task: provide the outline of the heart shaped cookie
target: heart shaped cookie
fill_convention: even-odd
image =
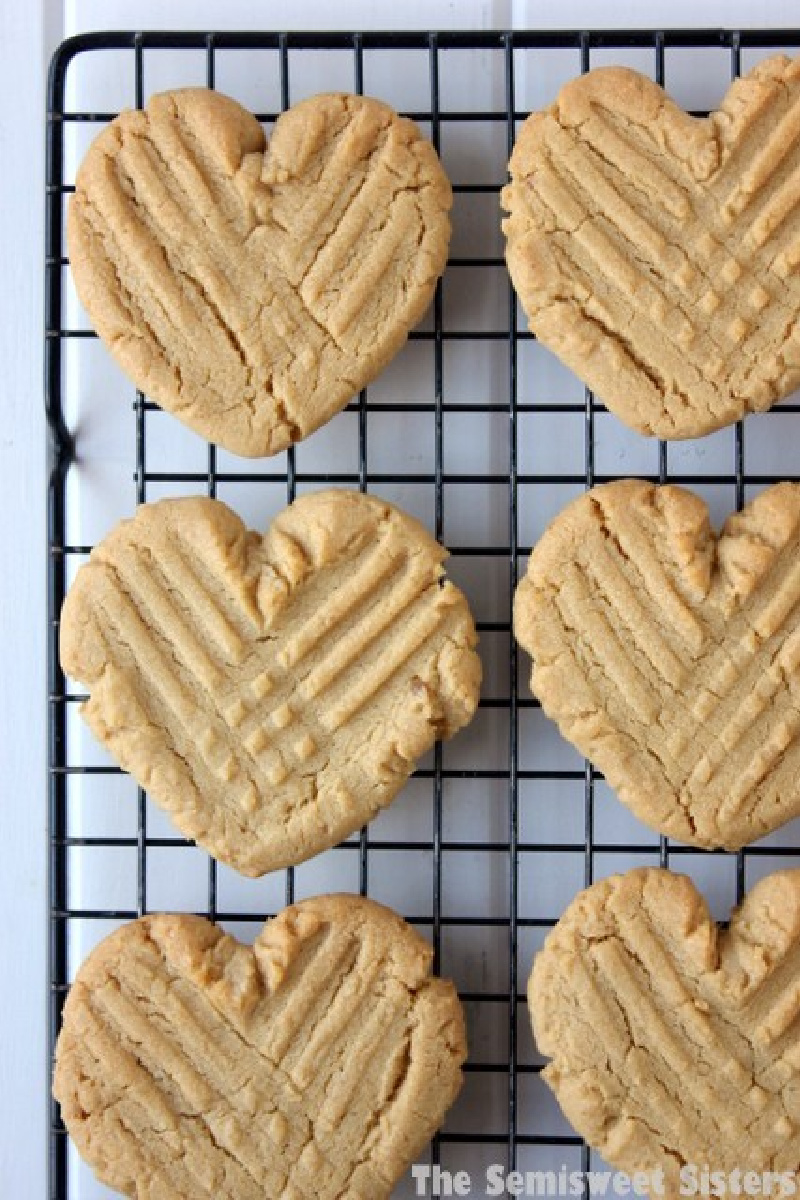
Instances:
[[[96,138],[79,169],[67,223],[68,248],[76,290],[100,337],[137,386],[201,435],[242,456],[272,455],[310,434],[338,411],[394,357],[429,303],[447,257],[451,189],[435,151],[416,126],[379,101],[352,95],[321,95],[298,104],[278,119],[268,146],[258,121],[230,98],[202,89],[186,89],[153,96],[144,111],[125,111]]]
[[[514,626],[518,641],[532,656],[531,687],[564,735],[603,772],[610,785],[641,820],[662,833],[699,846],[736,849],[774,829],[798,812],[799,644],[799,487],[779,483],[760,494],[740,513],[730,515],[718,539],[710,528],[706,504],[682,488],[623,481],[596,487],[566,507],[534,548],[515,597]]]
[[[778,1177],[798,1170],[798,1027],[799,915],[797,871],[782,871],[761,880],[733,914],[728,931],[719,931],[690,879],[665,870],[646,868],[609,878],[578,894],[549,936],[532,969],[527,994],[538,1049],[553,1060],[541,1072],[574,1128],[613,1165],[629,1174],[661,1172],[661,1184],[648,1193],[668,1196],[710,1194],[699,1190],[702,1171],[739,1172],[739,1183],[711,1195],[789,1195]],[[760,1190],[742,1191],[744,1171],[757,1171]]]
[[[342,895],[304,900],[267,923],[251,949],[200,917],[157,915],[128,924],[106,939],[83,964],[66,1001],[57,1048],[53,1090],[75,1146],[104,1183],[138,1200],[224,1200],[384,1198],[440,1123],[459,1090],[466,1049],[462,1011],[452,984],[431,977],[432,949],[397,915],[367,899]]]
[[[668,438],[694,438],[769,407],[799,385],[798,63],[779,56],[758,64],[749,75],[733,83],[719,110],[703,120],[687,116],[653,81],[621,67],[598,68],[564,86],[552,107],[529,117],[519,133],[509,165],[512,182],[502,192],[509,271],[533,332],[591,387],[620,419],[644,434]]]
[[[170,815],[182,832],[240,871],[253,876],[306,859],[354,832],[392,800],[435,739],[451,735],[470,720],[476,708],[481,674],[472,619],[462,593],[442,578],[445,552],[416,521],[379,499],[344,490],[304,495],[278,517],[264,537],[249,531],[223,503],[198,497],[143,505],[95,548],[67,596],[61,619],[61,659],[65,672],[90,688],[82,713],[98,739]]]

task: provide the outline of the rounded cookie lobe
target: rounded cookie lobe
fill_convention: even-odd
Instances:
[[[531,687],[564,735],[603,772],[611,787],[643,822],[668,836],[706,848],[739,848],[778,827],[798,812],[799,642],[798,616],[799,496],[797,484],[773,485],[728,519],[718,538],[712,531],[705,502],[685,489],[630,480],[596,487],[564,508],[535,546],[515,596],[514,627],[518,642],[532,657]]]
[[[194,497],[145,505],[98,544],[69,591],[61,616],[61,659],[64,670],[90,691],[82,714],[101,743],[169,814],[180,830],[234,868],[253,876],[306,859],[356,831],[394,798],[434,740],[451,736],[471,719],[477,706],[481,672],[474,625],[464,595],[443,577],[444,550],[417,522],[378,498],[340,490],[305,495],[277,517],[264,536],[248,530],[231,510],[218,501]]]
[[[511,181],[502,194],[509,271],[533,332],[591,387],[619,418],[641,433],[669,439],[696,437],[775,404],[799,385],[798,286],[798,62],[777,55],[732,84],[718,111],[703,119],[690,118],[652,80],[623,67],[598,68],[564,86],[551,108],[532,114],[520,130],[509,165]]]
[[[124,111],[95,139],[79,169],[67,221],[68,248],[76,290],[102,340],[137,386],[207,439],[245,456],[272,455],[311,433],[342,408],[394,356],[427,307],[447,256],[451,189],[435,151],[414,124],[378,100],[352,95],[322,95],[303,101],[279,117],[268,145],[257,119],[228,97],[203,89],[185,89],[154,95],[142,111]]]
[[[732,915],[729,931],[719,931],[690,879],[668,871],[645,867],[603,880],[577,896],[547,938],[534,963],[528,986],[529,1008],[539,1051],[551,1059],[542,1074],[572,1125],[613,1166],[628,1173],[664,1171],[664,1195],[679,1195],[681,1169],[689,1164],[724,1171],[790,1172],[798,1170],[798,871],[782,871],[761,880]],[[781,1195],[778,1179],[764,1194]]]
[[[364,897],[340,895],[303,900],[267,923],[251,949],[199,916],[153,915],[128,924],[104,940],[83,964],[66,1000],[56,1054],[53,1091],[74,1144],[101,1181],[136,1200],[168,1195],[174,1200],[261,1200],[265,1196],[334,1200],[344,1194],[369,1200],[387,1197],[411,1160],[434,1133],[460,1089],[466,1049],[463,1014],[452,984],[431,976],[432,948],[397,915]]]

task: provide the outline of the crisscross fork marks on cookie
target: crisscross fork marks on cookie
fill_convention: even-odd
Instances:
[[[531,116],[519,134],[510,164],[512,182],[503,192],[508,265],[534,333],[586,381],[620,418],[641,432],[667,438],[699,436],[776,402],[798,385],[798,63],[779,57],[758,65],[748,77],[734,82],[719,110],[703,121],[688,117],[651,80],[622,68],[601,68],[564,86],[552,108]]]
[[[174,1197],[257,1198],[267,1194],[281,1200],[387,1197],[409,1161],[431,1135],[459,1089],[466,1048],[461,1010],[453,986],[430,976],[431,948],[394,914],[361,897],[330,896],[302,902],[267,924],[252,948],[243,946],[200,917],[160,916],[142,918],[109,937],[85,962],[68,997],[57,1050],[54,1091],[77,1147],[103,1181],[133,1197],[163,1190]]]
[[[728,521],[718,541],[710,530],[706,506],[683,489],[626,481],[595,488],[560,514],[533,551],[515,600],[515,630],[520,644],[532,654],[532,688],[566,736],[603,771],[611,786],[642,820],[664,833],[702,846],[739,847],[787,821],[798,809],[798,487],[785,483],[768,489]]]
[[[760,881],[733,916],[728,932],[718,931],[691,880],[668,871],[646,868],[611,877],[579,894],[548,937],[534,964],[527,992],[538,1049],[552,1059],[542,1073],[572,1124],[611,1164],[625,1171],[664,1169],[666,1195],[679,1194],[679,1169],[685,1164],[711,1164],[715,1170],[795,1171],[798,1166],[798,984],[798,871],[779,872]],[[769,1194],[781,1194],[778,1182]]]
[[[443,551],[418,524],[381,501],[348,492],[330,492],[304,497],[278,518],[263,539],[247,531],[226,506],[207,500],[167,501],[143,508],[98,546],[69,594],[62,617],[62,658],[66,671],[88,684],[90,696],[83,713],[96,735],[169,812],[181,830],[245,873],[256,874],[306,858],[358,829],[397,794],[419,758],[439,736],[449,736],[469,720],[477,704],[480,673],[473,622],[462,594],[442,578]]]
[[[140,388],[203,435],[234,452],[253,456],[276,453],[328,420],[395,355],[428,304],[447,255],[451,190],[435,152],[413,124],[380,102],[358,96],[330,95],[308,99],[279,118],[268,146],[258,122],[233,100],[198,88],[155,95],[143,111],[123,113],[95,140],[79,170],[66,228],[77,291],[102,339]]]

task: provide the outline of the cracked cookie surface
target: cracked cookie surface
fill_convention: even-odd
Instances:
[[[509,166],[512,181],[502,192],[509,272],[534,334],[594,390],[619,419],[642,433],[668,439],[696,437],[773,405],[799,385],[798,62],[777,55],[732,84],[719,109],[703,120],[688,116],[650,79],[622,67],[599,68],[565,85],[552,107],[530,116],[519,132]]]
[[[53,1091],[77,1148],[102,1181],[126,1195],[147,1200],[264,1200],[381,1200],[439,1125],[459,1090],[466,1047],[462,1010],[452,984],[431,976],[432,948],[401,918],[371,900],[345,895],[306,899],[267,922],[251,949],[199,916],[153,915],[126,925],[103,941],[83,964],[67,998],[56,1053]]]
[[[98,739],[168,813],[180,830],[222,861],[251,876],[302,861],[356,831],[392,800],[437,738],[450,736],[472,719],[478,700],[481,672],[472,617],[463,594],[443,577],[446,552],[416,521],[380,499],[340,489],[303,496],[278,516],[263,537],[247,528],[223,503],[198,497],[141,505],[133,519],[119,524],[94,550],[69,591],[61,616],[61,659],[65,672],[88,687],[90,695],[81,712]]]
[[[95,140],[80,167],[68,213],[67,243],[76,290],[96,329],[117,361],[139,388],[207,439],[243,456],[273,455],[309,434],[333,416],[391,360],[426,309],[445,264],[450,233],[451,188],[433,147],[412,123],[378,100],[350,95],[321,95],[300,103],[278,118],[268,145],[259,122],[233,100],[205,89],[185,89],[153,96],[144,111],[124,111]]]
[[[798,938],[799,934],[798,871],[780,871],[761,880],[733,913],[728,931],[718,929],[690,879],[666,870],[647,867],[609,878],[578,894],[550,934],[534,963],[528,987],[529,1008],[539,1051],[551,1060],[542,1073],[571,1124],[611,1165],[628,1172],[665,1170],[665,1196],[681,1195],[679,1173],[686,1163],[718,1170],[791,1172],[798,1170]],[[765,1195],[786,1195],[776,1180]]]
[[[531,688],[564,736],[603,772],[608,782],[639,819],[661,833],[703,847],[737,849],[776,828],[798,812],[799,646],[799,491],[796,484],[775,484],[728,518],[718,538],[712,530],[704,501],[682,488],[622,480],[594,488],[564,508],[534,548],[515,597],[514,627],[517,640],[532,657]]]

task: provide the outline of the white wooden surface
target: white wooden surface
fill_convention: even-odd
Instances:
[[[0,1183],[8,1200],[37,1200],[45,1195],[46,1153],[46,897],[45,520],[45,442],[41,377],[44,103],[43,84],[47,58],[64,33],[103,28],[214,28],[549,27],[637,25],[643,26],[792,25],[799,19],[795,0],[564,0],[557,4],[534,0],[342,0],[335,5],[328,0],[172,0],[65,0],[63,8],[57,0],[4,0],[0,10],[0,257],[4,268],[0,300],[0,498],[3,580],[0,590],[0,661],[4,669],[0,697],[0,910],[3,914],[3,968],[0,973]]]

